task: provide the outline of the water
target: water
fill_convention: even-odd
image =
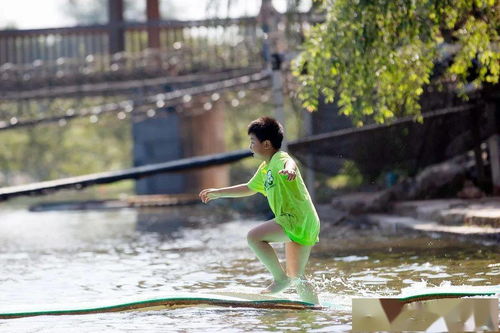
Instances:
[[[75,304],[110,300],[111,304],[130,297],[159,298],[177,293],[209,293],[215,291],[257,292],[269,283],[269,275],[255,258],[246,244],[245,233],[259,222],[221,218],[209,214],[214,211],[205,206],[172,209],[103,211],[97,212],[57,212],[35,213],[19,210],[0,211],[0,307],[36,307],[40,304]],[[196,307],[158,311],[97,314],[80,316],[44,316],[0,321],[0,331],[47,332],[95,331],[105,332],[128,331],[220,332],[299,331],[319,332],[346,331],[351,330],[351,298],[355,296],[397,295],[403,291],[414,292],[426,287],[440,286],[491,286],[497,288],[500,283],[500,253],[498,245],[483,245],[410,235],[389,235],[374,231],[339,227],[333,235],[322,235],[321,243],[314,248],[308,273],[320,295],[320,300],[332,304],[332,309],[320,311],[274,310],[212,307]],[[279,254],[283,257],[283,247],[278,247]],[[295,297],[289,290],[286,297]]]

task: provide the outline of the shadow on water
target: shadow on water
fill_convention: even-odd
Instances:
[[[180,230],[183,227],[189,225],[189,222],[185,215],[176,210],[166,214],[165,210],[151,209],[143,209],[138,209],[137,217],[136,230],[139,232],[152,232],[167,236],[174,237],[176,232]]]
[[[155,207],[137,208],[136,223],[135,230],[140,234],[145,234],[152,233],[164,240],[177,238],[185,236],[184,231],[189,230],[193,230],[206,228],[210,225],[214,225],[224,223],[235,219],[236,213],[230,210],[216,210],[215,212],[206,206],[196,204],[190,205],[167,207]]]

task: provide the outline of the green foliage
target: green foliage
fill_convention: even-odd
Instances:
[[[477,87],[483,82],[498,83],[500,71],[500,45],[499,38],[500,12],[498,0],[404,0],[400,1],[384,0],[322,0],[323,8],[326,12],[326,21],[313,27],[304,45],[304,50],[294,63],[294,73],[301,82],[299,96],[308,110],[313,111],[317,109],[319,96],[324,96],[326,102],[337,101],[341,113],[351,117],[356,125],[360,126],[370,120],[382,123],[395,117],[408,115],[421,116],[418,101],[430,79],[436,61],[443,56],[440,52],[444,45],[456,45],[458,50],[454,56],[453,63],[441,79],[454,83],[463,92],[471,74],[476,75],[472,82]],[[477,73],[471,73],[473,66],[478,66]]]

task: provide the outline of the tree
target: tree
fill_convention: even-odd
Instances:
[[[478,88],[485,84],[498,84],[500,68],[500,43],[499,39],[500,9],[498,0],[331,0],[322,0],[322,7],[326,14],[326,21],[313,27],[305,42],[303,51],[295,61],[294,72],[300,82],[299,96],[308,110],[313,111],[317,109],[320,96],[324,96],[326,102],[336,101],[340,107],[340,112],[351,117],[356,125],[360,126],[369,121],[384,122],[396,117],[408,115],[421,116],[418,100],[429,83],[438,81],[452,83],[461,94],[465,95],[467,84]],[[450,66],[435,80],[434,65],[453,49]]]

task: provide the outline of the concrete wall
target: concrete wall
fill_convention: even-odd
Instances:
[[[156,117],[133,124],[134,151],[134,166],[140,166],[149,164],[166,162],[189,157],[206,155],[225,152],[224,135],[224,116],[223,103],[214,103],[212,109],[208,111],[200,110],[198,106],[184,107],[182,112],[178,113],[174,112],[170,113],[165,117]],[[136,182],[136,194],[163,194],[198,193],[201,189],[211,187],[223,187],[229,185],[229,166],[219,166],[198,170],[175,173],[169,173],[147,177]]]
[[[182,139],[180,125],[181,121],[178,113],[171,113],[166,117],[151,118],[140,122],[134,123],[132,128],[134,143],[133,147],[134,159],[134,166],[139,166],[170,161],[183,158]],[[176,173],[168,173],[148,177],[136,181],[136,194],[142,194],[184,193],[186,186],[185,175]]]
[[[319,134],[342,129],[353,127],[351,119],[343,115],[338,114],[339,108],[336,103],[327,104],[323,102],[323,97],[321,97],[317,112],[312,113],[312,126],[313,134]]]

